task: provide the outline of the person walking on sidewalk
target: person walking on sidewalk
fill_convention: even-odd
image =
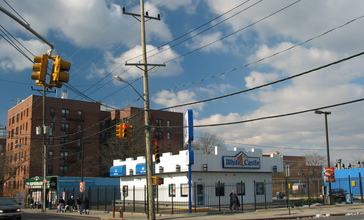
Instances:
[[[84,213],[85,214],[89,214],[89,201],[87,195],[82,202],[82,212],[80,209],[80,214]]]
[[[77,205],[78,212],[81,212],[81,209],[82,201],[80,196],[78,196],[76,201]]]
[[[236,210],[237,210],[237,209],[240,205],[240,203],[237,195],[234,190],[232,190],[229,196],[230,196],[230,209],[231,211]]]
[[[60,197],[58,204],[58,208],[57,212],[58,212],[62,213],[63,211],[64,206],[65,208],[65,202],[63,198],[64,197]]]

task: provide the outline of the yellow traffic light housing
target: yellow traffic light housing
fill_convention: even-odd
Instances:
[[[55,59],[54,60],[52,68],[52,72],[49,85],[51,86],[55,86],[59,88],[62,87],[62,83],[66,82],[66,84],[69,80],[69,73],[63,71],[69,71],[71,67],[71,62],[64,60],[58,55],[57,56],[53,56],[51,57]]]
[[[160,185],[164,184],[164,178],[159,177],[155,176],[151,176],[152,180],[152,185],[156,186],[154,185]]]
[[[125,123],[121,123],[121,124],[116,125],[116,137],[123,138],[131,138],[132,136],[133,130],[133,126]]]
[[[159,143],[160,142],[156,141],[154,143],[154,150],[155,162],[156,164],[160,163],[160,158],[159,147]]]
[[[46,54],[41,55],[43,56],[34,56],[34,60],[33,71],[38,71],[36,72],[31,74],[31,79],[36,80],[35,83],[40,86],[44,86],[46,85],[45,81],[47,73],[48,63],[48,55]]]

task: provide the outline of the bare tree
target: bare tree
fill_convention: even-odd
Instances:
[[[0,196],[3,196],[3,190],[5,182],[12,178],[16,176],[17,170],[27,161],[26,157],[22,158],[20,158],[17,160],[16,161],[12,160],[10,161],[9,157],[4,153],[0,153]]]
[[[321,178],[321,172],[323,168],[326,163],[326,156],[320,155],[318,153],[314,152],[314,153],[304,155],[304,156],[306,159],[306,170],[303,170],[303,174],[307,177],[314,178]]]
[[[224,139],[221,137],[220,137],[213,133],[203,132],[201,135],[196,141],[192,143],[192,149],[198,150],[202,150],[205,154],[211,154],[214,150],[215,146],[220,147],[226,146],[224,144]]]
[[[119,159],[124,160],[127,158],[136,158],[137,156],[144,155],[145,149],[145,145],[141,144],[145,142],[143,142],[139,139],[121,139],[114,137],[116,138],[110,138],[107,143],[101,146],[100,153],[100,165],[101,171],[105,171],[100,175],[105,176],[109,176],[109,169],[113,164],[113,160]]]

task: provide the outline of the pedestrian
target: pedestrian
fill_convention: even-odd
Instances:
[[[240,201],[239,203],[238,197],[234,190],[232,190],[229,196],[230,198],[230,210],[232,211],[238,209],[236,208],[240,206]]]
[[[67,203],[67,207],[66,211],[68,209],[71,213],[73,210],[75,205],[75,201],[73,196],[72,196],[68,199]]]
[[[81,209],[82,201],[80,196],[78,196],[76,200],[78,212],[81,212]]]
[[[30,209],[34,209],[35,204],[34,203],[34,199],[35,198],[31,197],[30,202]]]
[[[58,212],[62,213],[63,211],[64,205],[65,207],[65,202],[63,198],[64,197],[60,197],[58,204],[58,208],[57,212]]]
[[[82,210],[85,214],[89,214],[89,201],[87,195],[82,202]],[[82,214],[82,212],[79,213]]]

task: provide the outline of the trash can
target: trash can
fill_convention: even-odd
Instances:
[[[353,198],[354,200],[353,195],[352,193],[348,193],[350,194],[346,194],[346,203],[349,204],[353,204]]]

